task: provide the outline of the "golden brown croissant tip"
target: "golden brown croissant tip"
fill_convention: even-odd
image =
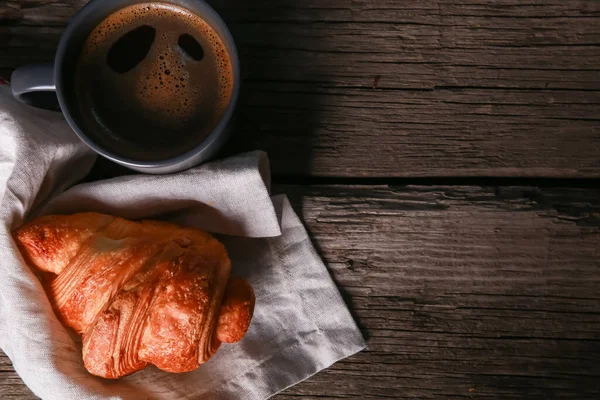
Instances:
[[[247,281],[243,278],[231,277],[228,282],[225,292],[223,301],[221,305],[216,335],[221,342],[228,343],[234,343],[240,341],[245,335],[249,327],[253,314],[255,303],[255,295],[253,289]]]

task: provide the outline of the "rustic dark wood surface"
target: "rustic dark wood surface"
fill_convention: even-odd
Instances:
[[[300,214],[367,340],[368,348],[275,397],[283,400],[301,397],[347,398],[541,398],[560,397],[592,400],[600,395],[600,190],[522,187],[436,186],[276,186],[275,191],[287,193]],[[0,398],[27,398],[28,393],[5,359],[0,358]]]
[[[224,154],[258,148],[268,150],[279,193],[287,193],[304,221],[367,340],[368,348],[275,397],[281,399],[304,398],[553,398],[600,399],[600,33],[600,1],[588,0],[351,0],[211,0],[235,35],[243,62],[244,81],[235,134]],[[7,76],[14,67],[31,62],[51,60],[64,25],[87,0],[10,0],[0,3],[0,75]],[[21,382],[6,356],[0,356],[0,399],[35,398]],[[90,180],[120,174],[125,170],[100,161]],[[563,178],[540,181],[536,178]]]
[[[282,398],[293,396],[431,398],[547,398],[551,397],[596,398],[600,395],[600,190],[542,189],[529,187],[412,187],[376,186],[277,187],[290,196],[299,209],[334,278],[341,288],[368,341],[368,349],[286,392]]]
[[[269,152],[275,173],[282,175],[359,176],[493,176],[600,177],[600,71],[600,2],[593,0],[500,0],[209,0],[229,23],[242,57],[244,83],[233,150],[261,148]],[[4,0],[0,5],[0,74],[25,63],[51,60],[65,24],[86,0]]]

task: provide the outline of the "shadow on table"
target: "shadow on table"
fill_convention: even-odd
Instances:
[[[318,107],[319,87],[327,84],[325,71],[319,71],[314,67],[319,64],[319,52],[312,51],[310,40],[314,40],[315,48],[319,38],[309,39],[304,27],[310,20],[310,16],[304,15],[306,10],[292,2],[281,0],[265,0],[258,2],[249,2],[245,0],[208,0],[223,18],[231,30],[239,51],[242,71],[242,89],[236,115],[236,122],[231,141],[223,151],[224,155],[230,155],[238,152],[259,149],[268,152],[274,182],[284,184],[275,187],[275,193],[286,193],[294,209],[302,219],[305,191],[295,184],[310,184],[313,150],[318,143],[317,127],[321,112]],[[354,307],[352,297],[336,282],[343,298],[366,340],[368,334],[353,311]],[[322,256],[322,252],[309,229],[308,233],[318,253]]]
[[[230,155],[238,152],[261,149],[268,153],[274,178],[278,183],[291,177],[305,176],[310,173],[312,150],[315,143],[315,132],[318,119],[317,94],[318,86],[324,83],[310,74],[318,60],[314,52],[310,51],[308,39],[301,34],[305,28],[301,7],[295,8],[293,2],[278,0],[266,0],[258,2],[249,2],[245,0],[208,0],[224,19],[233,35],[240,57],[242,76],[241,91],[231,140],[223,151],[223,155]]]

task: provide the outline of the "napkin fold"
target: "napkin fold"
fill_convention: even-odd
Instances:
[[[254,152],[207,164],[178,174],[158,176],[134,175],[71,186],[87,174],[96,156],[76,138],[60,114],[36,109],[20,104],[13,99],[7,86],[0,86],[0,294],[0,347],[10,357],[17,372],[35,394],[46,399],[264,399],[363,349],[365,345],[362,336],[302,225],[284,195],[271,197],[268,158],[263,152]],[[246,277],[255,289],[257,299],[254,317],[246,337],[235,345],[224,345],[211,360],[192,373],[170,374],[151,367],[115,382],[91,376],[83,366],[80,341],[57,320],[39,282],[23,261],[10,234],[28,218],[51,213],[73,213],[82,211],[97,211],[133,219],[144,218],[161,219],[214,232],[224,243],[232,260],[233,274]]]

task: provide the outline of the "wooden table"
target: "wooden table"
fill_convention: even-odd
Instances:
[[[270,155],[277,191],[289,194],[368,342],[368,349],[283,392],[277,399],[313,398],[600,398],[600,1],[587,0],[210,0],[230,26],[241,52],[244,80],[236,133],[224,154],[262,148]],[[86,1],[52,0],[4,1],[0,5],[0,75],[24,63],[50,60],[67,21]],[[34,397],[15,374],[7,357],[0,357],[0,398],[25,399]],[[93,171],[93,179],[122,172],[104,161]]]

